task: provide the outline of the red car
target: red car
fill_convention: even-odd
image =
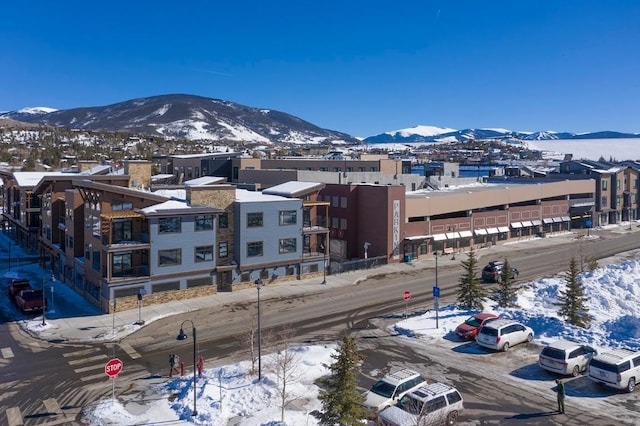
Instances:
[[[494,320],[500,318],[496,315],[491,313],[478,313],[468,318],[465,322],[461,324],[456,328],[455,333],[461,338],[467,340],[473,340],[476,336],[481,327],[486,323]]]

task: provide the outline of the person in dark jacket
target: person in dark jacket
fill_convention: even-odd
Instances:
[[[556,392],[557,392],[557,396],[558,412],[563,414],[564,412],[565,386],[563,382],[559,379],[556,380],[557,387]]]

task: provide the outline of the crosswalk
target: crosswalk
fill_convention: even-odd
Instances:
[[[64,361],[76,375],[75,379],[67,379],[68,385],[56,392],[55,397],[44,399],[41,403],[41,408],[29,413],[23,413],[19,407],[9,407],[5,409],[5,414],[0,412],[0,423],[9,426],[27,426],[31,425],[50,426],[61,424],[80,425],[82,408],[89,406],[104,397],[105,392],[115,385],[117,390],[120,385],[124,387],[125,382],[143,377],[148,377],[149,373],[142,366],[126,362],[142,357],[130,345],[123,343],[110,346],[85,347],[67,352],[63,352]],[[122,360],[124,366],[115,383],[105,374],[105,364],[115,356]],[[0,395],[7,397],[13,395],[20,395],[20,388],[26,384],[17,381],[0,384]],[[0,369],[16,361],[15,348],[3,347],[0,350]],[[25,346],[35,353],[41,350],[37,345]],[[2,418],[2,413],[6,417],[6,423]]]

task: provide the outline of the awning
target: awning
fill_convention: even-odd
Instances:
[[[523,227],[532,227],[533,225],[531,221],[523,221],[522,224]]]
[[[520,222],[513,222],[510,224],[512,228],[520,228],[522,227],[522,223]]]
[[[539,220],[533,220],[532,222],[533,226],[539,226],[543,223]]]
[[[455,239],[461,238],[458,232],[449,232],[447,233],[446,234],[446,238],[450,240]]]
[[[507,227],[498,227],[499,232],[501,233],[505,233],[509,232],[509,228]]]
[[[487,233],[486,229],[477,229],[474,231],[476,235],[487,235]]]
[[[553,219],[551,218],[543,218],[543,223],[545,224],[549,224],[553,223]]]
[[[569,222],[567,221],[571,221],[571,220],[569,216],[565,216],[561,217],[562,221]]]
[[[145,216],[142,214],[134,211],[126,210],[118,211],[107,213],[103,213],[100,215],[101,219],[108,220],[128,218],[142,218]]]
[[[442,241],[447,239],[447,238],[446,234],[437,234],[433,235],[433,240],[436,241]]]
[[[460,231],[459,234],[461,238],[468,238],[473,236],[471,235],[473,235],[471,231],[465,230],[467,231]]]
[[[554,223],[558,223],[563,222],[563,219],[560,217],[554,217],[553,220]]]
[[[429,235],[420,235],[416,236],[413,236],[405,237],[405,240],[414,241],[424,240],[429,238]]]
[[[495,234],[499,233],[499,232],[498,228],[488,228],[487,231],[488,234]]]

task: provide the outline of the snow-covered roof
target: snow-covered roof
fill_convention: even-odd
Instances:
[[[32,187],[36,186],[44,176],[68,176],[74,173],[62,172],[14,172],[13,175],[16,181],[21,188]]]
[[[313,182],[308,182],[290,181],[262,190],[263,194],[278,195],[289,197],[294,197],[311,192],[312,191],[321,189],[325,186],[323,183]]]
[[[151,191],[155,194],[163,196],[170,198],[175,198],[181,200],[186,200],[186,190],[184,189],[159,189],[157,190]]]
[[[151,181],[154,181],[168,179],[174,177],[174,175],[172,174],[158,174],[151,176]]]
[[[108,174],[103,172],[109,172],[112,166],[110,165],[98,165],[93,167],[92,167],[80,173],[82,175],[89,175],[104,174]]]
[[[154,205],[141,209],[140,211],[145,214],[154,213],[161,211],[181,209],[186,209],[191,207],[185,202],[174,200],[170,200],[165,202]]]
[[[207,176],[202,176],[202,177],[189,180],[185,182],[185,186],[211,185],[215,184],[224,183],[227,179],[223,177]]]
[[[291,201],[291,199],[278,195],[273,195],[265,194],[262,192],[245,190],[243,189],[236,189],[236,194],[235,201],[240,202],[258,202],[281,201]]]

